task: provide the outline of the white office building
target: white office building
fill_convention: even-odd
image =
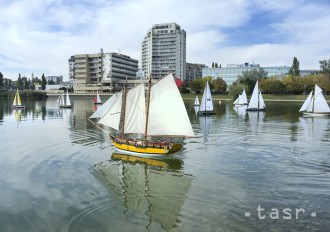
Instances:
[[[272,76],[276,76],[280,78],[281,78],[288,74],[290,67],[286,66],[270,66],[262,67],[258,64],[252,64],[246,63],[244,64],[229,64],[225,67],[221,67],[217,68],[203,68],[202,71],[202,76],[205,77],[210,76],[214,79],[220,77],[228,84],[226,85],[230,85],[237,80],[240,75],[242,75],[243,72],[261,68],[267,72],[268,77]]]
[[[184,81],[186,77],[185,68],[186,70],[186,33],[178,24],[174,23],[166,23],[164,24],[157,24],[152,27],[147,33],[144,38],[142,44],[142,70],[147,78],[151,74],[153,79],[158,79],[172,72],[174,76]]]

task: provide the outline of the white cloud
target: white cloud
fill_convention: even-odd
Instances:
[[[68,75],[68,58],[72,55],[84,53],[96,53],[102,48],[107,52],[120,52],[139,60],[141,55],[141,43],[145,34],[156,23],[176,22],[187,31],[187,62],[203,63],[209,65],[214,61],[222,64],[233,63],[241,63],[254,60],[262,65],[291,65],[293,56],[299,57],[301,68],[318,68],[318,61],[329,57],[328,39],[330,35],[329,26],[330,18],[328,14],[330,6],[300,1],[287,1],[273,2],[257,0],[253,2],[244,0],[224,1],[212,0],[198,1],[152,0],[92,1],[25,0],[5,3],[0,3],[0,34],[0,71],[7,77],[16,79],[19,72],[29,76],[32,72],[39,77],[43,72],[47,75],[63,75],[66,79]],[[277,43],[253,44],[246,46],[227,45],[229,38],[225,32],[246,25],[257,11],[266,11],[272,14],[281,15],[281,18],[274,18],[273,25],[278,34],[287,37],[284,44]],[[246,38],[235,38],[235,40],[243,40]]]

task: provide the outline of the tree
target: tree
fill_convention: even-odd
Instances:
[[[330,78],[330,58],[327,62],[327,60],[323,60],[319,61],[321,70],[322,73],[325,74]]]
[[[291,76],[300,76],[300,71],[299,62],[297,58],[295,56],[293,59],[293,63],[291,68],[290,69],[288,74]]]
[[[0,71],[0,86],[4,86],[3,79],[3,75]]]
[[[285,87],[283,83],[279,79],[275,77],[271,77],[260,81],[260,87],[263,91],[263,93],[272,94],[281,94],[285,93]]]
[[[17,86],[19,90],[23,85],[22,78],[21,79],[21,75],[19,72],[19,74],[17,82]]]
[[[236,82],[244,85],[248,87],[247,88],[246,90],[248,94],[252,93],[252,91],[258,79],[260,81],[267,78],[267,72],[263,71],[265,70],[261,68],[257,69],[254,69],[242,72],[242,74],[238,76],[238,80]]]
[[[49,80],[47,84],[50,85],[55,85],[55,82],[53,80]]]
[[[229,96],[233,97],[233,99],[236,99],[242,92],[246,87],[242,84],[237,82],[234,82],[233,84],[229,86]]]
[[[219,77],[213,81],[214,87],[214,89],[216,93],[225,93],[227,89],[227,83],[220,77]]]
[[[212,62],[212,68],[214,68],[214,62]]]
[[[198,94],[199,93],[200,93],[203,87],[202,88],[203,84],[203,79],[201,78],[197,78],[193,79],[190,83],[190,88]]]
[[[42,74],[41,87],[42,90],[45,90],[46,88],[46,80],[44,74]]]

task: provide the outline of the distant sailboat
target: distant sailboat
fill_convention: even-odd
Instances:
[[[299,111],[299,112],[303,112],[304,115],[309,116],[330,116],[330,109],[322,93],[322,89],[317,85],[315,85],[314,97],[313,94],[313,89],[303,104]]]
[[[18,90],[19,89],[17,89],[14,99],[12,107],[14,109],[24,109],[25,107],[25,105],[22,105],[22,104]]]
[[[58,99],[57,102],[58,103],[59,103],[60,108],[72,108],[71,102],[69,96],[68,92],[67,90],[66,96],[65,98],[64,94],[61,94]]]
[[[247,105],[248,103],[246,94],[245,89],[244,89],[242,93],[243,94],[240,94],[236,100],[235,100],[233,104],[236,105]]]
[[[246,110],[249,111],[264,111],[266,107],[260,90],[258,86],[258,79],[257,81],[253,91],[250,101]]]
[[[114,94],[101,106],[88,118],[94,118],[98,119],[103,117],[109,110],[114,102],[118,97],[118,94],[120,93],[116,93]]]
[[[196,114],[197,116],[198,112],[200,105],[198,97],[196,96],[194,104],[195,115]]]
[[[99,94],[97,90],[97,94],[95,98],[94,99],[94,104],[102,104],[102,102],[99,95]]]
[[[208,82],[207,80],[203,95],[200,107],[198,113],[198,115],[211,115],[215,114],[213,110],[213,105],[211,93]]]
[[[144,87],[143,83],[128,91],[125,89],[117,95],[110,107],[103,117],[97,122],[117,130],[121,129],[121,136],[110,136],[116,149],[120,152],[130,154],[153,155],[159,155],[173,153],[178,151],[182,148],[182,144],[163,140],[150,140],[147,138],[152,136],[157,137],[192,137],[194,134],[182,98],[174,80],[173,74],[169,74],[151,86],[151,78],[149,81],[149,92],[146,105]],[[140,140],[126,137],[127,134],[140,135],[144,135],[144,140]]]

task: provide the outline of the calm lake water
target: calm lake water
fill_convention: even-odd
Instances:
[[[0,231],[170,231],[330,231],[330,118],[302,118],[297,112],[303,102],[266,102],[267,109],[265,113],[250,112],[246,114],[234,109],[232,102],[215,102],[216,115],[212,117],[196,117],[193,108],[193,100],[185,100],[196,137],[185,140],[184,150],[174,155],[159,160],[151,159],[140,159],[116,154],[106,132],[97,127],[87,119],[94,111],[93,99],[85,98],[72,98],[74,109],[58,110],[55,97],[43,102],[29,102],[26,111],[12,111],[11,100],[1,99],[0,110]]]

